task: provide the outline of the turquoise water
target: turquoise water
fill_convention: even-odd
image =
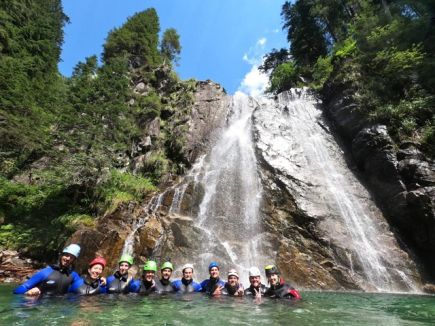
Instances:
[[[0,285],[0,325],[155,325],[319,325],[435,325],[435,296],[379,294],[311,292],[302,292],[303,300],[296,303],[268,300],[256,305],[252,300],[228,298],[214,299],[197,294],[181,297],[174,296],[166,297],[143,297],[135,295],[122,296],[102,295],[93,297],[71,298],[46,298],[38,301],[26,300],[21,296],[11,295],[12,285]]]

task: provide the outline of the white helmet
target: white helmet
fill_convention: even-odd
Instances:
[[[193,272],[194,267],[193,264],[188,263],[184,265],[183,264],[182,271],[183,271],[187,268],[191,268]]]
[[[251,267],[249,270],[249,277],[254,276],[260,276],[261,272],[260,274],[260,271],[258,267]]]

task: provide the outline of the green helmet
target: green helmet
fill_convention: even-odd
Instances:
[[[280,274],[279,271],[276,266],[272,265],[269,265],[265,267],[265,273],[268,278],[271,275],[275,274],[279,275]]]
[[[145,263],[145,264],[143,268],[144,271],[152,271],[157,272],[157,265],[155,261],[149,260]]]
[[[120,258],[118,263],[121,264],[119,263],[125,262],[129,264],[129,265],[133,265],[133,257],[127,254],[125,254],[120,257],[122,258]]]
[[[171,262],[167,261],[165,262],[161,265],[161,269],[159,270],[167,269],[165,268],[171,269],[172,272],[174,268],[173,269],[173,264]]]

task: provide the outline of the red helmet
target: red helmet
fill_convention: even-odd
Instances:
[[[104,269],[106,265],[106,260],[102,257],[96,257],[96,258],[92,260],[89,264],[89,267],[91,267],[97,264],[103,265],[102,266]]]

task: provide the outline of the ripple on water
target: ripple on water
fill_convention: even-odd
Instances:
[[[63,297],[59,298],[47,298],[37,301],[27,300],[11,294],[11,286],[1,285],[0,290],[0,325],[71,325],[75,326],[92,325],[208,325],[287,325],[291,324],[308,325],[432,325],[435,318],[435,297],[431,296],[361,293],[303,292],[304,300],[296,303],[268,300],[256,305],[252,300],[233,298],[209,298],[202,295],[155,297],[144,297],[137,295],[112,295],[82,298]]]

